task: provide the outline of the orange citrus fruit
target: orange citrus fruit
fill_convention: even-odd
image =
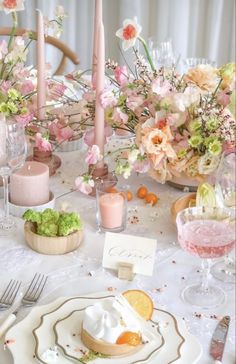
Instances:
[[[146,203],[151,204],[152,206],[156,205],[157,201],[158,203],[158,198],[156,194],[152,193],[148,193],[145,198]]]
[[[133,199],[133,195],[131,191],[126,191],[125,193],[127,201],[131,201]]]
[[[141,199],[144,199],[146,196],[148,192],[147,188],[144,186],[142,186],[138,188],[137,193],[137,197]]]
[[[138,314],[146,320],[148,320],[152,317],[153,309],[153,302],[152,300],[144,291],[140,290],[128,290],[123,293],[123,296],[126,298],[129,303]]]
[[[141,342],[141,338],[139,334],[134,332],[128,331],[124,332],[117,338],[116,344],[120,345],[125,344],[131,345],[132,346],[136,346],[140,344]]]

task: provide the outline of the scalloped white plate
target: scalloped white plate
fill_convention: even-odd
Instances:
[[[60,298],[53,302],[47,305],[33,308],[27,317],[8,331],[6,338],[10,342],[8,347],[14,359],[14,364],[32,364],[37,363],[48,364],[40,359],[44,351],[55,345],[55,334],[53,328],[58,320],[68,315],[74,310],[84,308],[96,300],[111,296],[106,293],[100,293],[70,298]],[[147,345],[137,353],[123,358],[115,359],[98,359],[88,362],[92,364],[140,364],[142,363],[155,364],[159,363],[164,364],[176,363],[175,364],[195,364],[201,356],[202,352],[201,346],[195,337],[188,333],[182,320],[163,310],[155,309],[152,320],[161,323],[168,323],[167,327],[160,329],[165,341],[164,345],[160,350],[149,357],[150,349]],[[61,329],[67,331],[65,339],[70,341],[66,344],[63,339],[62,346],[71,345],[75,345],[77,337],[78,348],[82,346],[79,340],[79,336],[72,336],[77,326],[78,328],[76,332],[79,333],[80,323],[78,319],[78,327],[76,323],[70,328],[73,330],[68,333],[67,326],[62,325],[59,333],[61,337]],[[64,353],[60,350],[58,359],[55,364],[66,364],[79,362],[66,357],[70,352]]]

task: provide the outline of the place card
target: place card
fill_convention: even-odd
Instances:
[[[151,276],[153,272],[156,248],[156,240],[148,238],[130,235],[107,232],[105,236],[105,242],[103,254],[103,260],[102,264],[104,268],[108,268],[118,270],[121,263],[129,263],[133,265],[133,273],[137,273],[149,276]]]

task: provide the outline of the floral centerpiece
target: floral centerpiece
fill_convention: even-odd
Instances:
[[[235,64],[230,63],[216,69],[209,65],[201,65],[188,70],[186,74],[179,74],[174,68],[168,69],[164,68],[155,69],[145,42],[140,36],[141,29],[136,20],[126,19],[122,28],[117,31],[116,35],[122,39],[123,51],[132,47],[135,57],[133,69],[128,65],[120,66],[112,61],[107,61],[107,69],[110,82],[101,95],[100,99],[106,115],[106,122],[115,129],[121,129],[131,133],[135,136],[134,141],[126,151],[118,152],[116,159],[116,174],[122,174],[126,179],[134,171],[138,173],[147,173],[161,183],[182,175],[201,181],[214,172],[218,165],[222,151],[235,145]],[[100,158],[98,148],[92,145],[88,152],[87,161],[96,163]],[[78,178],[76,182],[79,189],[86,190],[85,185],[90,186],[93,182],[90,176],[86,175]],[[140,41],[144,47],[146,57],[140,54],[135,47],[136,41]],[[84,96],[92,95],[92,90]]]

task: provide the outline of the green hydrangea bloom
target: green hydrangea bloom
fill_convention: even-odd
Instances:
[[[22,217],[24,220],[39,224],[41,223],[41,213],[33,210],[32,209],[28,209],[27,212],[26,210]]]
[[[219,155],[220,154],[222,150],[222,146],[221,142],[217,139],[216,138],[213,142],[209,143],[208,148],[209,153],[215,156]]]
[[[203,140],[201,136],[202,135],[194,135],[188,140],[190,141],[188,141],[191,147],[196,148],[203,142]]]
[[[73,213],[64,213],[60,214],[60,217],[58,223],[58,235],[61,236],[66,236],[72,233],[77,230],[81,229],[81,225],[82,226],[80,217],[77,213],[71,212]]]
[[[48,208],[44,210],[41,215],[42,222],[43,224],[48,222],[52,222],[56,224],[58,222],[59,218],[60,215],[58,211]]]
[[[216,130],[219,124],[219,120],[215,117],[211,117],[213,118],[208,119],[206,123],[206,127],[209,131],[213,131]]]
[[[202,124],[201,120],[199,119],[195,119],[191,121],[189,125],[189,128],[192,133],[197,133],[201,130]]]
[[[50,237],[54,237],[58,235],[58,225],[56,223],[48,221],[49,222],[44,222],[40,224],[38,224],[37,229],[37,234]]]
[[[12,88],[10,88],[7,93],[9,98],[14,101],[18,99],[19,97],[20,99],[20,94],[16,89]]]
[[[177,156],[180,160],[181,159],[185,158],[187,154],[187,150],[186,149],[182,149],[178,151]]]

